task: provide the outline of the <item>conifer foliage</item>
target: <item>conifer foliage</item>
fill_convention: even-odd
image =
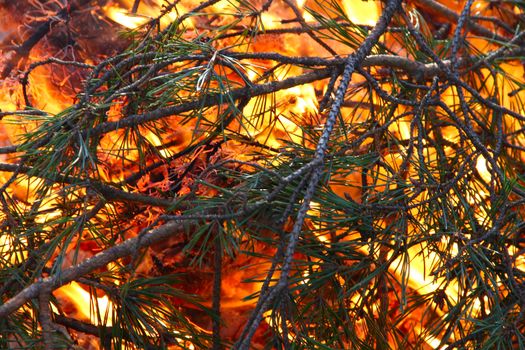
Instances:
[[[0,14],[7,19],[0,27],[0,135],[0,348],[5,349],[366,349],[525,349],[525,166],[525,6],[518,0],[426,0],[400,1],[277,0],[139,1],[18,1],[0,0]]]

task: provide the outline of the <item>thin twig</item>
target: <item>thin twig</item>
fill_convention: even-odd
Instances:
[[[416,0],[416,4],[426,8],[431,9],[438,12],[443,15],[448,19],[453,22],[458,22],[460,18],[458,14],[446,6],[434,0]],[[506,38],[502,37],[495,32],[491,31],[484,26],[478,24],[470,20],[467,22],[468,26],[475,34],[479,35],[502,42],[506,42]]]
[[[135,0],[130,11],[131,13],[136,14],[139,6],[140,4],[140,0]]]
[[[222,344],[220,332],[221,330],[221,311],[220,307],[221,303],[221,294],[222,272],[222,251],[221,236],[219,222],[215,220],[214,227],[215,236],[214,239],[214,279],[213,288],[212,309],[214,313],[212,317],[212,329],[213,333],[212,337],[213,345],[213,350],[222,350]]]
[[[127,240],[93,256],[72,267],[63,270],[58,273],[37,281],[33,283],[8,300],[0,306],[0,318],[4,318],[14,312],[31,299],[35,298],[39,295],[41,290],[47,288],[54,290],[80,277],[84,276],[97,269],[105,266],[111,262],[132,254],[139,248],[144,248],[166,239],[184,229],[185,225],[177,221],[170,221],[157,228],[151,229],[144,234]]]
[[[315,35],[315,34],[308,26],[306,22],[303,17],[301,12],[294,3],[290,0],[283,0],[292,10],[296,16],[297,19],[301,26],[305,29],[307,34],[316,42],[328,52],[333,55],[336,56],[338,55],[336,51],[334,50],[327,44]]]
[[[45,22],[36,27],[32,35],[22,44],[15,48],[15,53],[7,63],[6,63],[4,68],[0,75],[0,79],[6,78],[22,58],[27,57],[35,45],[42,39],[59,23],[67,18],[78,9],[88,4],[91,0],[79,0],[73,2],[59,11]]]
[[[101,194],[106,200],[113,201],[119,201],[136,202],[148,205],[163,207],[169,207],[173,205],[173,201],[166,199],[149,196],[137,193],[127,192],[111,186],[90,179],[88,180],[83,180],[57,174],[52,178],[42,175],[31,167],[20,164],[16,164],[0,163],[0,171],[13,172],[15,175],[20,174],[26,174],[32,177],[40,178],[57,183],[62,183],[80,186],[89,188]],[[5,183],[4,186],[6,189],[9,183]],[[16,177],[12,180],[15,181]]]
[[[42,328],[42,335],[44,347],[45,350],[51,350],[55,349],[53,338],[54,329],[51,314],[50,302],[51,288],[42,288],[39,292],[39,312],[38,319],[39,317],[39,322]]]
[[[273,300],[283,289],[288,287],[288,277],[291,269],[291,265],[298,240],[303,227],[304,220],[322,173],[322,168],[329,139],[340,111],[341,106],[344,101],[344,97],[354,71],[362,62],[372,49],[386,29],[391,19],[402,2],[399,0],[391,0],[387,4],[375,27],[369,35],[354,53],[347,58],[347,62],[329,114],[327,118],[323,132],[317,143],[315,157],[318,165],[314,168],[305,192],[301,206],[296,217],[294,225],[289,235],[289,240],[283,258],[281,273],[278,283],[265,295],[260,295],[257,305],[258,311],[251,324],[246,324],[246,336],[242,338],[235,344],[234,348],[241,350],[248,350],[250,347],[251,340],[261,321],[264,313]]]

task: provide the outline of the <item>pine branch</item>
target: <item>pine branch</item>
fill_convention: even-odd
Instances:
[[[330,110],[323,132],[317,144],[315,154],[316,165],[313,169],[303,198],[303,202],[295,220],[286,249],[284,252],[281,275],[277,284],[268,291],[268,293],[259,297],[258,305],[256,306],[257,314],[253,319],[253,323],[245,325],[245,336],[239,340],[235,347],[237,349],[249,349],[252,338],[262,319],[264,313],[273,299],[279,295],[283,289],[288,287],[288,277],[290,272],[293,255],[302,229],[306,214],[309,209],[316,188],[321,176],[321,171],[328,145],[328,142],[344,99],[345,94],[356,66],[359,66],[364,59],[370,52],[386,29],[394,13],[402,2],[394,0],[388,3],[386,7],[373,30],[356,52],[348,57],[342,76],[340,85],[337,90],[335,99]]]
[[[4,303],[0,307],[0,317],[5,317],[14,312],[31,299],[36,298],[39,294],[41,290],[49,289],[54,290],[80,277],[88,274],[94,270],[105,266],[109,263],[126,256],[132,255],[137,251],[145,247],[148,247],[156,243],[167,239],[172,235],[184,229],[184,224],[180,222],[171,221],[159,227],[149,230],[138,236],[127,240],[120,244],[114,246],[86,260],[75,266],[63,270],[58,274],[49,276],[38,281],[27,287],[15,296]]]
[[[448,18],[452,22],[458,23],[461,19],[461,15],[459,15],[444,5],[436,1],[432,0],[417,0],[416,3],[424,8],[428,8],[434,10]],[[487,38],[496,40],[505,43],[506,39],[496,33],[489,30],[483,26],[476,23],[471,20],[467,21],[469,28],[476,34]]]
[[[22,111],[0,111],[0,118],[37,126],[15,137],[18,144],[1,147],[0,171],[7,177],[0,190],[2,246],[0,345],[57,347],[59,341],[74,342],[58,323],[100,339],[103,348],[123,344],[152,349],[174,344],[186,347],[218,349],[230,343],[239,349],[267,346],[290,348],[441,347],[516,348],[523,330],[523,224],[524,185],[523,170],[523,78],[513,73],[523,55],[523,18],[514,2],[500,5],[512,9],[504,15],[490,9],[481,16],[468,0],[459,14],[437,2],[419,1],[417,26],[398,0],[388,1],[376,27],[351,24],[341,1],[324,0],[308,11],[318,23],[307,23],[296,3],[267,1],[258,5],[248,1],[221,2],[214,0],[204,2],[161,29],[177,1],[159,10],[159,15],[131,33],[129,48],[94,65],[53,58],[28,64],[20,82]],[[57,68],[88,73],[73,104],[57,115],[30,107],[41,105],[28,82],[37,76],[35,69],[51,71]],[[75,319],[57,302],[58,316],[49,309],[51,293],[72,280],[87,286],[95,309],[91,324]],[[268,52],[265,41],[297,39],[312,56],[300,56],[284,47],[282,52]],[[97,298],[102,294],[112,303],[113,326],[107,327]],[[284,17],[276,22],[283,27],[262,30],[262,17],[276,13]],[[491,44],[492,51],[481,52],[474,46],[472,33]],[[247,294],[233,301],[226,291],[230,283]],[[309,44],[326,49],[331,57],[321,57],[307,48]],[[251,314],[234,311],[239,320],[229,320],[232,305],[240,305]],[[434,23],[433,13],[451,23]],[[194,29],[188,30],[183,22],[191,18]],[[232,328],[244,330],[232,337]],[[355,52],[342,58],[339,52]]]

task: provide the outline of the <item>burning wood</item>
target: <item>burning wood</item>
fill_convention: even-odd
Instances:
[[[525,268],[523,226],[524,93],[525,17],[521,3],[412,1],[249,1],[59,0],[22,2],[0,1],[0,70],[2,74],[0,99],[1,265],[0,343],[3,348],[175,349],[352,348],[524,348]]]

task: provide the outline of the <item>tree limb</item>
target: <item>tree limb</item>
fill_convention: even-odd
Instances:
[[[47,289],[54,290],[78,278],[106,265],[111,262],[126,256],[132,255],[138,250],[152,245],[168,238],[184,229],[185,225],[179,221],[170,221],[157,228],[151,229],[123,242],[93,256],[72,267],[68,268],[48,277],[39,280],[27,287],[0,306],[0,318],[4,318],[14,312],[30,300],[37,297],[42,289]]]

